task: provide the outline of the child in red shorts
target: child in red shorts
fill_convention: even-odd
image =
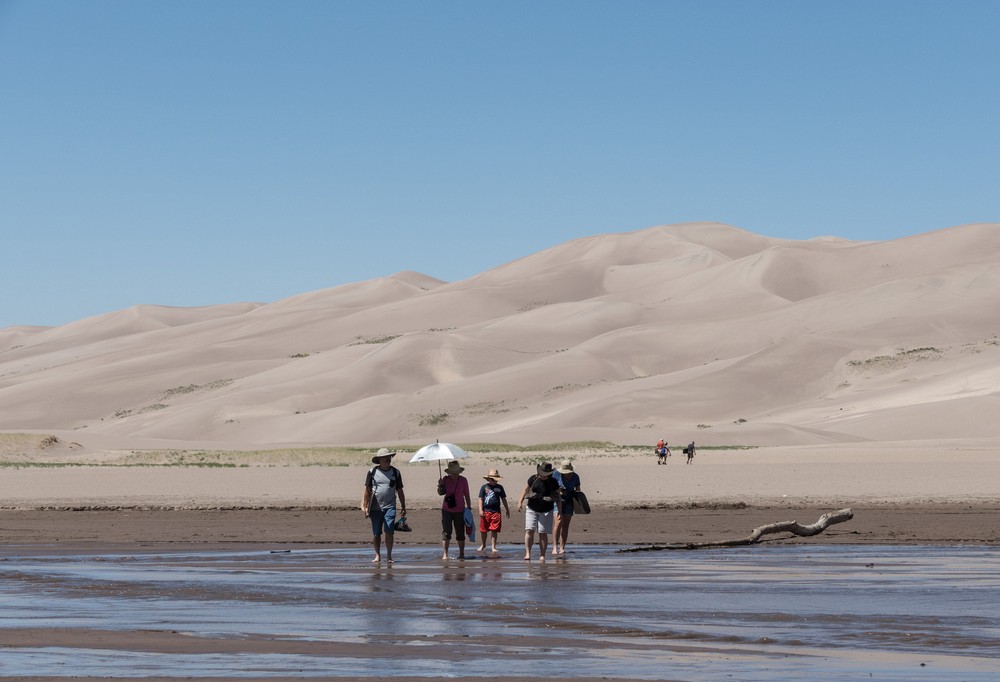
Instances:
[[[491,538],[491,551],[497,554],[497,538],[502,526],[501,505],[505,511],[507,519],[510,513],[504,488],[499,482],[502,478],[497,469],[492,469],[484,478],[487,482],[481,486],[478,497],[479,504],[481,543],[477,551],[485,551],[487,532]]]

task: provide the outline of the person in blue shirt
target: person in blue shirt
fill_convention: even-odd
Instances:
[[[580,476],[575,472],[571,460],[562,460],[553,477],[559,485],[560,495],[556,507],[555,524],[553,548],[553,557],[565,555],[569,529],[574,513],[574,499],[576,492],[580,490]]]
[[[484,478],[487,482],[481,486],[478,496],[479,504],[481,542],[478,551],[486,551],[487,534],[491,534],[491,550],[494,554],[498,552],[497,543],[499,533],[502,527],[501,504],[506,513],[506,518],[511,517],[504,487],[499,482],[502,478],[497,469],[492,469]]]

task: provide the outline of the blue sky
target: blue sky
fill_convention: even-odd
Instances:
[[[412,269],[452,282],[573,238],[687,221],[721,221],[768,236],[803,239],[821,235],[880,241],[966,223],[1000,220],[1000,1],[844,1],[413,2],[38,0],[0,0],[0,212],[2,249],[0,325],[55,325],[137,304],[192,306],[268,300]]]

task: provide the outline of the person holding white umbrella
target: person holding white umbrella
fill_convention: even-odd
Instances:
[[[459,549],[458,559],[465,559],[465,509],[471,507],[471,498],[468,480],[460,475],[465,469],[459,465],[458,460],[450,460],[444,471],[445,476],[438,481],[438,494],[443,495],[444,499],[442,505],[442,560],[447,560],[450,542],[453,529]]]

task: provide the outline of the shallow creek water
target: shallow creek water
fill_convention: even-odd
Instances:
[[[7,548],[0,562],[0,676],[265,677],[372,676],[594,677],[693,680],[1000,680],[1000,547],[796,546],[620,554],[612,547],[576,546],[565,560],[526,563],[513,545],[499,557],[441,563],[433,547],[399,547],[394,565],[372,566],[368,548],[175,552],[146,549],[129,554],[63,556],[42,548]]]

